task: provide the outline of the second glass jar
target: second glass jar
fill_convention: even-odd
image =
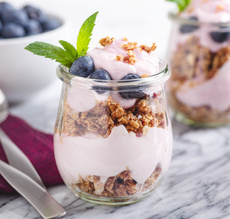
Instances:
[[[171,12],[170,17],[173,23],[171,37],[169,43],[168,58],[172,71],[172,75],[167,84],[168,97],[170,105],[175,112],[176,119],[185,123],[198,126],[209,126],[214,127],[216,126],[230,124],[230,23],[202,23],[198,21],[182,18],[172,13]]]

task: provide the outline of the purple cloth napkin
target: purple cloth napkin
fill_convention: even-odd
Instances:
[[[22,120],[14,116],[10,115],[8,117],[0,126],[14,143],[21,149],[30,160],[34,166],[41,178],[43,182],[47,187],[50,186],[59,184],[63,183],[59,173],[56,165],[54,156],[53,139],[53,135],[46,134],[34,129]],[[5,180],[0,174],[0,194],[15,194],[16,192]],[[0,159],[7,162],[7,159],[3,150],[1,143],[0,144]]]

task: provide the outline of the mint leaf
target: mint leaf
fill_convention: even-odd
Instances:
[[[41,42],[34,42],[25,47],[25,49],[31,52],[36,55],[43,56],[46,58],[49,58],[56,61],[57,62],[68,67],[69,67],[72,65],[73,61],[74,60],[70,59],[68,52],[61,48],[47,43]]]
[[[59,42],[63,47],[67,53],[69,59],[72,60],[73,63],[78,57],[78,53],[75,47],[71,44],[65,41],[61,40]]]
[[[92,32],[95,25],[96,15],[97,17],[98,12],[95,13],[86,19],[86,20],[81,27],[78,35],[77,42],[77,49],[79,57],[81,56],[85,56],[87,52],[89,43],[90,43]]]
[[[173,2],[177,4],[178,7],[180,12],[181,12],[189,5],[191,0],[165,0],[168,1]]]
[[[98,12],[97,12],[92,15],[86,19],[86,20],[81,27],[78,35],[77,44],[77,49],[72,45],[68,42],[61,40],[59,42],[63,48],[46,43],[42,42],[36,42],[32,43],[25,47],[25,49],[31,52],[36,55],[43,56],[46,58],[49,58],[67,67],[71,67],[71,66],[75,60],[81,56],[85,56],[88,49],[89,42],[90,42],[93,29],[95,25],[96,15],[97,17]]]

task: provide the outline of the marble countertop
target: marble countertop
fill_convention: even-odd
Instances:
[[[140,202],[126,206],[116,206],[116,207],[97,205],[86,202],[74,196],[65,185],[52,187],[48,189],[51,195],[59,202],[63,205],[67,212],[66,219],[79,218],[85,219],[90,218],[101,219],[105,218],[114,219],[123,219],[136,218],[147,219],[151,218],[156,219],[160,219],[165,218],[174,219],[199,219],[230,218],[230,126],[212,129],[195,129],[173,121],[174,142],[173,155],[171,165],[166,177],[161,185],[151,196]],[[30,124],[36,128],[48,132],[52,132],[56,116],[61,84],[60,82],[54,82],[50,87],[36,95],[34,98],[18,105],[10,106],[11,113],[24,119]],[[6,196],[0,195],[0,218],[21,219],[30,219],[41,218],[36,211],[25,199],[19,196]]]

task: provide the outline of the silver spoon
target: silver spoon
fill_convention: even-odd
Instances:
[[[65,209],[50,195],[44,187],[39,185],[40,178],[35,169],[29,160],[26,156],[8,137],[0,128],[0,138],[7,157],[10,164],[17,165],[14,167],[0,160],[0,174],[7,180],[9,184],[13,187],[26,199],[31,203],[44,219],[53,218],[57,218],[65,215],[66,213]],[[0,89],[0,123],[4,121],[8,114],[8,108],[6,99],[2,91]],[[42,186],[44,184],[41,182]]]

